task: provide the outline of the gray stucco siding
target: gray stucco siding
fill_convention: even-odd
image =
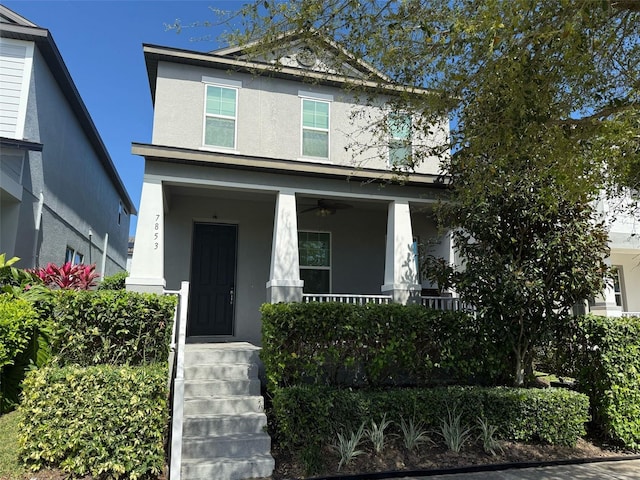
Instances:
[[[118,226],[118,207],[121,199],[81,126],[78,119],[69,106],[65,97],[43,58],[36,49],[34,58],[25,128],[25,138],[43,144],[43,152],[30,152],[25,167],[23,186],[35,200],[43,193],[45,207],[43,213],[48,211],[58,217],[59,221],[43,223],[39,253],[40,265],[50,262],[62,263],[67,245],[74,248],[75,237],[79,235],[88,245],[90,228],[94,243],[102,250],[105,234],[109,234],[106,274],[125,268],[130,216],[122,216]],[[100,268],[101,257],[93,257],[93,262]]]
[[[379,142],[368,128],[370,118],[380,118],[380,109],[360,104],[343,90],[331,87],[308,84],[275,78],[228,72],[200,67],[161,62],[158,66],[153,133],[153,144],[197,149],[225,150],[203,145],[203,133],[205,90],[204,76],[210,83],[219,80],[241,82],[242,86],[238,91],[237,126],[237,144],[232,153],[245,155],[329,163],[379,169],[387,169],[387,146]],[[329,159],[324,159],[301,156],[301,92],[313,95],[330,96]],[[426,160],[417,170],[422,173],[438,173],[439,160],[434,157]],[[351,146],[355,143],[368,146],[361,152]],[[352,115],[357,111],[366,112],[360,117]]]

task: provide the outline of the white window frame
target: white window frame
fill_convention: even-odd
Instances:
[[[238,107],[239,91],[242,87],[241,81],[203,76],[201,81],[204,85],[203,119],[202,128],[202,144],[203,148],[208,149],[230,151],[237,151],[238,133]],[[211,114],[207,113],[207,99],[209,86],[214,87],[223,88],[231,90],[235,90],[235,117],[223,115]],[[233,147],[228,147],[216,145],[211,145],[206,143],[206,130],[207,118],[218,118],[234,121],[234,142]]]
[[[387,118],[387,127],[389,130],[389,141],[387,163],[389,168],[403,168],[411,166],[406,163],[406,159],[400,163],[394,163],[391,158],[392,152],[397,149],[391,146],[393,142],[407,142],[407,144],[404,148],[409,148],[409,155],[413,155],[413,118],[409,113],[403,112],[396,112],[398,113],[391,112]],[[393,131],[390,124],[394,116],[397,117],[403,117],[407,119],[409,123],[409,133],[408,138],[396,137],[393,135]]]
[[[303,269],[310,270],[323,270],[329,272],[329,292],[326,293],[330,294],[333,293],[332,278],[333,252],[332,239],[333,241],[332,235],[330,231],[312,230],[302,229],[298,231],[298,237],[302,233],[317,233],[328,234],[329,238],[329,266],[311,266],[303,265],[300,261],[300,255],[298,254],[299,259],[299,263],[300,273]]]
[[[626,311],[625,290],[624,286],[623,273],[623,269],[622,265],[612,265],[612,270],[614,271],[617,278],[617,284],[618,288],[616,291],[616,283],[615,278],[612,287],[614,292],[614,296],[617,306],[621,307],[622,311]]]
[[[333,101],[333,95],[304,91],[299,91],[298,95],[301,100],[300,103],[300,153],[302,158],[309,159],[328,161],[331,154],[331,137],[330,133],[331,125],[331,104]],[[327,128],[307,127],[304,126],[304,104],[305,100],[321,103],[327,103],[328,109]],[[322,132],[326,132],[327,136],[327,156],[323,157],[307,155],[304,154],[304,130]]]

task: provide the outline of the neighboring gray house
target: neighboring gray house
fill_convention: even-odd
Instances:
[[[96,263],[98,273],[109,275],[125,269],[130,218],[136,211],[64,63],[61,55],[49,31],[36,25],[0,4],[0,253],[22,258],[17,265],[24,268],[68,261],[76,263]]]
[[[366,64],[352,59],[332,42],[320,40],[313,47],[290,35],[276,56],[282,67],[272,72],[272,59],[249,60],[245,48],[229,48],[206,53],[149,45],[143,46],[154,109],[153,137],[150,144],[134,143],[131,151],[146,158],[140,211],[128,288],[142,292],[179,288],[181,280],[191,282],[190,306],[187,333],[191,341],[245,341],[260,345],[260,304],[269,301],[406,301],[428,292],[429,285],[420,282],[416,266],[415,243],[436,237],[438,231],[430,213],[443,185],[438,180],[440,158],[432,155],[404,178],[404,185],[389,181],[398,176],[389,169],[413,149],[423,148],[448,137],[448,120],[433,126],[432,138],[420,138],[409,117],[398,122],[383,141],[366,127],[389,114],[386,99],[400,88],[390,83],[379,89],[379,106],[373,107],[357,99],[344,88],[348,76],[377,89],[384,76]],[[443,237],[433,251],[449,261],[454,260],[448,236]],[[355,150],[348,147],[355,140],[368,148]],[[344,58],[344,62],[335,66],[335,58]]]

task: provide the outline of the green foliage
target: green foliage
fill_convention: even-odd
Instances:
[[[470,427],[463,425],[461,420],[462,414],[460,413],[456,413],[455,409],[452,411],[448,409],[446,417],[441,420],[440,424],[439,433],[448,449],[456,453],[459,453],[464,445],[472,438]]]
[[[337,440],[333,447],[340,454],[340,459],[337,470],[339,471],[343,465],[347,465],[356,457],[364,453],[364,450],[358,450],[365,432],[364,422],[362,423],[357,431],[353,431],[349,436],[340,432],[337,433]]]
[[[496,457],[498,450],[501,454],[504,452],[499,442],[495,437],[497,429],[496,425],[492,425],[484,419],[478,416],[477,422],[480,432],[477,438],[482,444],[484,452]]]
[[[420,425],[419,430],[438,429],[442,419],[447,417],[449,405],[457,405],[461,425],[473,425],[479,415],[496,428],[495,435],[500,438],[517,441],[540,441],[546,443],[565,445],[574,445],[579,437],[585,434],[585,424],[589,419],[588,411],[589,405],[586,395],[562,389],[523,389],[499,387],[454,387],[422,389],[361,390],[339,389],[322,386],[303,385],[277,389],[273,394],[273,405],[271,416],[274,421],[274,433],[283,447],[296,451],[304,446],[320,447],[330,443],[340,431],[356,431],[361,424],[372,418],[380,418],[385,414],[397,425],[405,418],[413,418],[414,425]]]
[[[167,361],[172,322],[176,301],[174,297],[129,292],[119,290],[85,291],[59,290],[56,294],[55,306],[53,312],[53,328],[55,332],[52,347],[52,353],[57,356],[61,364],[77,364],[86,366],[98,364],[125,364],[136,365]]]
[[[98,286],[98,290],[123,290],[126,288],[125,281],[129,274],[125,271],[116,273],[110,276],[104,277]]]
[[[4,294],[0,294],[0,368],[13,363],[16,355],[22,352],[27,348],[38,320],[37,312],[33,308],[27,301],[15,298],[10,295]]]
[[[427,309],[418,305],[356,305],[336,303],[293,303],[289,304],[266,304],[262,306],[262,322],[263,348],[261,354],[270,388],[313,382],[321,384],[382,386],[397,385],[427,385],[441,382],[478,383],[494,383],[500,381],[509,350],[469,314],[462,312],[449,312]]]
[[[20,456],[29,468],[36,470],[46,467],[57,467],[74,476],[90,475],[100,477],[137,479],[160,474],[164,464],[164,444],[167,421],[167,365],[155,364],[140,367],[120,366],[97,366],[84,368],[75,366],[60,368],[50,366],[29,373],[24,383],[24,399],[19,409],[24,419],[20,427]]]
[[[385,431],[394,423],[386,419],[386,412],[381,418],[379,423],[372,419],[369,426],[365,429],[364,434],[367,439],[372,443],[375,454],[380,454],[384,450],[385,442],[389,438]]]
[[[640,448],[640,317],[621,318],[589,316],[575,318],[558,343],[563,355],[563,363],[572,367],[570,372],[576,379],[579,390],[588,395],[590,399],[594,423],[610,438],[630,448]]]
[[[402,416],[400,420],[400,428],[402,433],[403,443],[406,449],[410,451],[414,450],[422,443],[432,443],[427,430],[426,430],[421,422],[416,422],[415,416],[410,417],[408,421]]]

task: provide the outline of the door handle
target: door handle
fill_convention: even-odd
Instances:
[[[230,293],[230,304],[233,305],[234,303],[234,290],[235,289],[231,288]]]

